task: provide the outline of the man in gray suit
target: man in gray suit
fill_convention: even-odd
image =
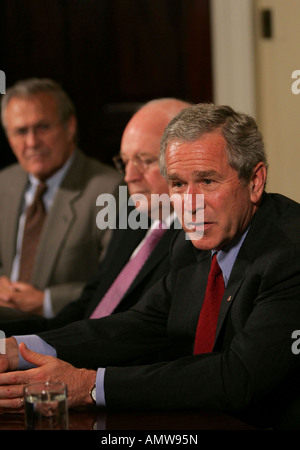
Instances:
[[[106,294],[138,254],[157,225],[158,220],[151,220],[153,210],[152,197],[167,195],[168,189],[167,182],[160,172],[158,160],[161,136],[168,122],[182,109],[188,106],[186,102],[172,98],[161,98],[147,102],[134,114],[126,126],[121,139],[120,154],[113,158],[116,166],[123,176],[130,195],[138,195],[139,199],[139,204],[136,210],[132,205],[122,209],[105,255],[90,281],[85,287],[80,297],[69,303],[54,317],[49,319],[44,317],[0,307],[0,330],[4,331],[7,336],[14,334],[26,334],[49,329],[59,328],[74,321],[94,317],[97,313],[103,315],[103,304],[111,303],[113,296],[109,297]],[[165,208],[160,207],[160,214],[164,216],[164,220],[167,227],[137,274],[133,275],[130,268],[131,281],[129,287],[125,289],[122,295],[117,295],[117,300],[106,314],[114,314],[128,309],[136,303],[169,269],[169,260],[168,249],[176,233],[180,232],[177,220],[167,204]],[[121,228],[120,224],[128,221],[130,216],[137,211],[141,212],[135,216],[139,222],[144,223],[147,219],[147,228],[132,228],[128,226]],[[143,193],[143,199],[139,194]]]
[[[1,222],[0,227],[0,305],[6,306],[52,318],[70,301],[78,297],[90,275],[97,268],[99,259],[107,245],[110,234],[108,229],[102,230],[97,227],[96,218],[99,208],[96,208],[96,198],[103,193],[115,193],[122,178],[115,170],[83,154],[77,147],[77,124],[74,106],[66,94],[56,82],[46,79],[30,79],[19,82],[8,90],[2,101],[2,123],[12,150],[18,162],[0,172],[0,189],[2,193],[0,201]],[[22,247],[27,209],[33,201],[39,182],[45,183],[47,189],[42,198],[45,216],[33,264],[32,273],[26,278],[22,277],[20,271],[23,256]],[[25,267],[29,267],[26,260]]]

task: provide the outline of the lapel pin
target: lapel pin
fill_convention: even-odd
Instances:
[[[232,297],[233,296],[230,296],[227,298],[227,302],[230,302]]]

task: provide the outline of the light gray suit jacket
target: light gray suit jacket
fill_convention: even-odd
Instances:
[[[49,287],[55,315],[65,305],[79,296],[85,284],[97,268],[99,260],[102,256],[107,245],[110,235],[109,230],[100,230],[96,224],[96,216],[100,209],[96,205],[96,198],[103,193],[112,193],[116,194],[121,178],[115,170],[77,151],[73,162],[56,194],[53,204],[46,220],[37,253],[36,261],[31,282],[37,288],[43,290]],[[14,164],[0,172],[0,274],[10,277],[16,250],[16,241],[19,217],[23,199],[24,190],[28,180],[27,175],[18,164]]]

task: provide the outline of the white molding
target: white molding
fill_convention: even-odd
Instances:
[[[251,115],[255,117],[256,113],[255,100],[256,93],[255,82],[254,28],[254,23],[253,0],[211,0],[212,57],[213,63],[213,78],[214,100],[215,104],[226,104],[231,106],[237,110]]]

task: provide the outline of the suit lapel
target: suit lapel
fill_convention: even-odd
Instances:
[[[9,186],[6,195],[7,196],[6,213],[4,216],[5,220],[5,223],[3,227],[4,232],[3,237],[3,256],[8,259],[5,262],[5,266],[11,270],[14,258],[16,251],[16,241],[18,229],[20,212],[21,210],[24,191],[27,183],[27,176],[25,172],[21,169],[14,175],[14,182]]]
[[[220,308],[219,313],[217,326],[216,333],[216,341],[228,312],[236,297],[238,293],[240,287],[242,283],[246,276],[247,270],[249,270],[249,263],[248,261],[237,258],[236,262],[233,269],[222,299]]]
[[[274,212],[270,198],[265,194],[264,194],[261,206],[253,218],[249,231],[242,245],[235,262],[222,299],[218,320],[216,334],[216,341],[220,332],[225,319],[232,305],[237,298],[239,290],[250,269],[252,262],[262,250],[263,243],[268,238],[269,228],[273,222]]]
[[[173,333],[184,333],[194,338],[201,308],[204,299],[208,275],[210,267],[210,251],[204,251],[198,252],[191,247],[189,254],[186,259],[182,261],[183,267],[176,272],[173,283],[172,306],[170,314],[169,324],[174,327],[178,326],[178,330],[172,329]],[[184,246],[190,243],[185,242]],[[184,253],[181,255],[185,258]]]
[[[108,264],[113,268],[110,272],[110,281],[109,285],[113,282],[120,272],[128,262],[132,254],[137,247],[143,239],[147,233],[147,229],[140,229],[133,230],[129,228],[125,230],[116,230],[116,232],[112,239],[114,239],[114,247],[111,251],[111,253],[109,256],[110,260]]]
[[[75,156],[74,160],[62,183],[57,192],[52,206],[47,218],[41,238],[38,250],[36,257],[36,261],[33,274],[33,284],[37,283],[37,278],[40,285],[47,285],[52,269],[55,264],[56,258],[59,253],[59,249],[67,234],[70,230],[75,220],[75,211],[73,206],[74,202],[82,193],[81,179],[81,175],[84,169],[84,160],[79,151]]]
[[[36,260],[33,276],[33,283],[35,283],[38,275],[40,285],[46,285],[50,275],[60,248],[66,235],[72,226],[74,219],[75,221],[74,212],[72,208],[72,203],[77,197],[80,194],[75,192],[72,193],[59,189],[54,203],[45,224],[38,250]]]
[[[90,302],[86,315],[88,318],[98,304],[123,268],[129,260],[132,254],[144,237],[147,231],[146,229],[140,229],[133,230],[129,228],[127,229],[116,229],[113,234],[104,261],[100,264],[105,264],[104,271],[104,278],[99,279],[100,283],[93,297],[93,302]]]
[[[108,275],[109,278],[101,281],[97,294],[93,296],[94,300],[87,312],[88,317],[98,304],[120,272],[129,260],[129,258],[145,236],[147,230],[141,228],[134,230],[129,228],[125,230],[116,230],[112,238],[111,244],[107,252],[107,259],[104,261],[106,266],[111,268]],[[150,272],[156,267],[169,251],[170,242],[176,231],[173,226],[169,231],[168,229],[159,242],[125,294],[122,303],[126,302],[126,299],[137,286],[140,285]],[[106,276],[108,271],[105,271]]]

